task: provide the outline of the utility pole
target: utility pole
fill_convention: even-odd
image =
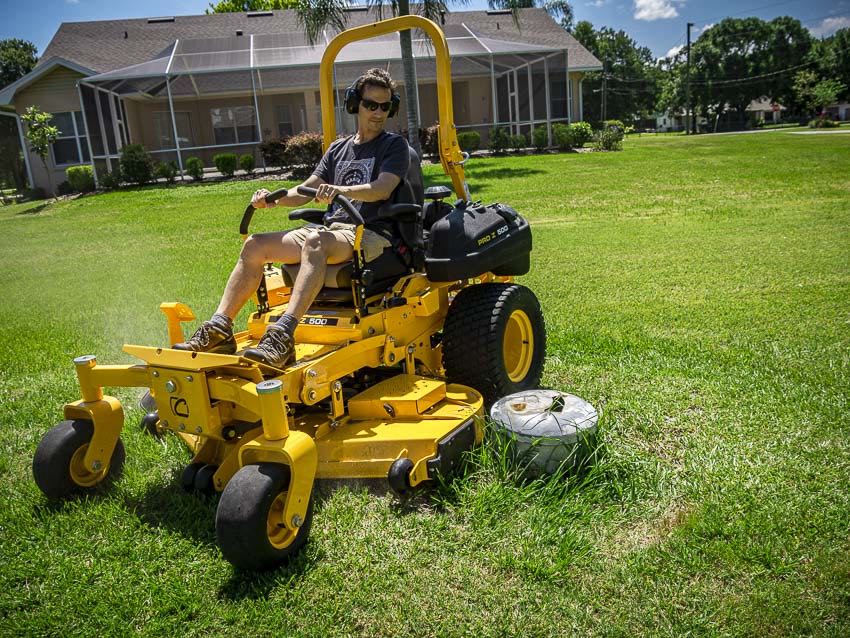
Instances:
[[[695,124],[692,111],[691,100],[690,73],[691,36],[691,29],[695,24],[688,22],[686,32],[687,30],[686,85],[686,134],[695,133]]]
[[[607,118],[606,90],[607,84],[607,76],[603,70],[602,87],[602,93],[601,116],[601,120],[604,122]]]

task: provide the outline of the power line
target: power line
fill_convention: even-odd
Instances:
[[[784,73],[816,64],[822,64],[824,60],[811,60],[806,62],[783,69],[754,76],[747,76],[739,78],[728,78],[716,80],[712,79],[700,80],[694,81],[694,83],[704,85],[710,84],[715,86],[749,82]]]

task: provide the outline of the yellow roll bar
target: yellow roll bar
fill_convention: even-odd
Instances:
[[[323,55],[320,68],[320,88],[323,130],[323,141],[325,151],[336,137],[336,123],[333,100],[333,64],[340,50],[350,43],[394,32],[417,28],[421,29],[431,38],[436,55],[437,85],[439,112],[439,155],[444,171],[450,178],[458,198],[469,200],[469,193],[464,176],[463,155],[458,144],[453,118],[451,66],[447,42],[442,31],[436,23],[420,16],[410,15],[393,18],[346,30],[338,34],[328,45]]]

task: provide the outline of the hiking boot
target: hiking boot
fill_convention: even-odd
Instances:
[[[250,359],[281,370],[294,361],[295,357],[295,347],[294,338],[285,329],[272,325],[267,330],[255,348],[246,349],[241,355],[245,358]]]
[[[228,329],[210,321],[204,321],[187,342],[174,344],[172,348],[177,350],[201,352],[227,354],[234,354],[237,348],[236,341],[233,334],[232,329]]]

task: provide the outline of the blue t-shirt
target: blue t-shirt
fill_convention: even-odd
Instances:
[[[345,186],[365,184],[372,182],[383,172],[390,173],[404,179],[407,173],[410,159],[407,141],[399,135],[384,131],[375,138],[363,144],[354,144],[354,135],[334,141],[323,156],[313,173],[327,183],[339,186]],[[383,202],[363,202],[351,201],[369,226],[388,226],[389,224],[378,220],[377,213]],[[333,205],[323,219],[328,225],[334,222],[352,223],[348,215],[339,205]]]

